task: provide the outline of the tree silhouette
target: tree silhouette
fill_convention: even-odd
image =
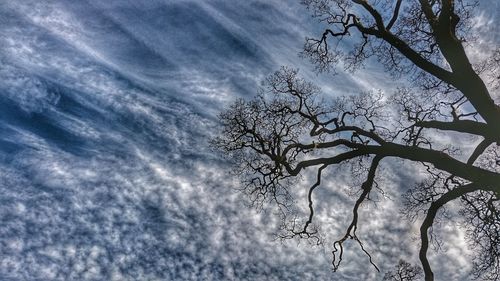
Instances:
[[[313,192],[321,184],[322,174],[328,167],[338,164],[350,167],[354,178],[364,175],[359,196],[352,207],[352,219],[344,235],[333,244],[333,267],[336,271],[341,263],[346,239],[354,239],[373,265],[377,268],[357,233],[360,206],[375,193],[384,191],[377,182],[377,173],[381,162],[389,158],[397,158],[420,163],[427,177],[405,193],[405,214],[412,219],[421,219],[419,257],[426,280],[435,280],[427,255],[434,222],[444,206],[453,201],[457,203],[470,246],[475,250],[473,277],[496,281],[500,276],[500,202],[500,161],[498,148],[500,144],[500,106],[492,99],[499,89],[500,47],[485,61],[471,63],[464,46],[472,46],[475,36],[471,28],[471,21],[477,2],[445,0],[377,0],[302,0],[312,15],[327,26],[320,38],[307,38],[302,55],[316,65],[318,71],[335,71],[335,66],[343,66],[354,73],[368,58],[375,57],[388,72],[405,85],[390,95],[376,91],[326,100],[319,87],[299,77],[296,70],[284,67],[269,77],[264,88],[255,99],[249,101],[239,100],[219,116],[224,130],[211,142],[234,161],[236,172],[244,183],[243,191],[258,205],[272,200],[282,212],[284,238],[300,237],[320,240],[314,224]],[[304,224],[288,217],[291,200],[290,189],[294,187],[295,179],[308,168],[317,168],[316,181],[309,189],[307,195],[309,214]],[[474,148],[459,142],[448,144],[442,143],[443,135],[455,140],[465,136],[478,141]],[[349,52],[345,52],[341,43],[347,40],[351,43]],[[399,265],[410,270],[409,265]]]
[[[397,266],[394,271],[389,272],[384,275],[384,281],[414,281],[421,280],[422,273],[422,269],[418,267],[414,266],[413,266],[409,263],[403,260],[400,260]]]

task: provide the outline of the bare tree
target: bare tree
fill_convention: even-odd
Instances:
[[[384,281],[414,281],[421,280],[422,275],[422,271],[421,267],[413,266],[409,263],[403,260],[400,260],[394,271],[388,272],[384,275]]]
[[[444,206],[455,202],[460,209],[460,214],[469,244],[475,251],[473,276],[486,280],[498,280],[500,276],[500,202],[500,160],[499,156],[500,134],[500,107],[494,100],[498,87],[500,52],[498,48],[488,60],[471,63],[465,47],[475,41],[470,22],[477,3],[468,1],[438,0],[302,0],[307,8],[327,27],[320,37],[306,39],[303,55],[314,63],[319,71],[334,71],[337,64],[355,72],[369,58],[374,57],[396,78],[407,84],[389,95],[378,91],[326,100],[318,87],[299,77],[296,70],[284,68],[270,76],[266,82],[266,88],[252,101],[239,100],[219,116],[223,126],[222,134],[212,142],[234,161],[236,169],[244,183],[244,191],[258,204],[271,201],[276,203],[283,215],[284,238],[300,237],[320,240],[314,224],[313,192],[321,184],[322,172],[336,164],[349,165],[354,176],[364,175],[359,195],[352,209],[352,219],[344,235],[333,244],[333,267],[336,271],[341,263],[346,239],[354,239],[373,265],[378,269],[357,233],[360,205],[375,193],[384,191],[377,183],[377,173],[381,162],[391,157],[419,163],[428,177],[404,193],[405,205],[404,213],[410,218],[421,219],[419,257],[426,280],[434,280],[434,275],[427,257],[432,227]],[[307,169],[317,167],[316,181],[309,189],[307,195],[309,214],[304,223],[286,217],[292,201],[290,191],[294,186],[295,179]],[[462,135],[478,141],[476,147],[471,148],[458,141],[450,145],[442,142],[443,135],[458,140]],[[345,53],[341,43],[349,39],[352,44],[351,50]]]

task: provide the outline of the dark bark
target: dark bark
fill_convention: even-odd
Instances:
[[[448,192],[443,195],[438,199],[432,203],[428,210],[425,218],[420,228],[421,245],[419,253],[419,258],[422,264],[426,281],[430,281],[434,280],[434,275],[432,271],[431,267],[427,258],[427,252],[429,245],[429,240],[428,231],[432,226],[437,213],[439,209],[447,203],[464,195],[468,193],[473,192],[479,190],[478,186],[474,184],[470,184],[468,185],[459,187],[452,190]]]
[[[402,92],[402,98],[392,104],[398,104],[402,118],[383,119],[379,113],[389,106],[390,101],[381,106],[378,99],[367,96],[368,100],[344,99],[329,105],[317,103],[314,99],[319,90],[303,80],[296,77],[297,71],[285,69],[269,78],[271,101],[260,96],[256,101],[236,103],[223,117],[225,137],[215,140],[216,146],[221,147],[240,165],[244,175],[251,175],[248,185],[252,194],[260,194],[267,198],[269,192],[279,206],[277,192],[289,178],[297,176],[308,167],[319,166],[316,183],[307,192],[309,215],[303,228],[296,231],[294,225],[291,236],[311,237],[310,227],[314,217],[313,192],[321,184],[321,172],[331,165],[347,163],[373,157],[364,182],[360,196],[354,204],[352,220],[343,238],[334,243],[333,268],[338,270],[343,252],[343,241],[353,238],[374,263],[356,234],[359,207],[372,190],[376,170],[381,159],[391,157],[423,163],[430,178],[429,185],[421,185],[416,203],[419,211],[428,208],[420,230],[422,243],[419,255],[424,271],[426,280],[434,280],[433,273],[427,257],[430,230],[441,206],[460,197],[472,207],[476,201],[467,199],[478,192],[487,194],[497,203],[500,192],[500,173],[495,172],[499,164],[485,164],[477,159],[485,156],[492,144],[500,145],[500,108],[493,100],[485,83],[474,69],[465,51],[462,38],[457,38],[462,24],[469,14],[456,8],[454,0],[406,2],[402,0],[384,3],[393,7],[387,23],[377,7],[382,1],[353,0],[345,1],[302,0],[314,12],[314,16],[330,25],[319,39],[307,39],[304,52],[321,69],[326,69],[328,65],[337,62],[335,45],[330,46],[328,40],[333,37],[341,40],[356,33],[361,34],[361,41],[347,57],[347,68],[351,69],[368,57],[376,55],[392,74],[412,66],[411,74],[420,91]],[[484,138],[464,163],[452,156],[447,149],[439,148],[428,135],[429,129],[479,136]],[[481,265],[482,272],[491,268],[500,272],[500,262],[493,256]],[[490,245],[488,253],[497,253],[497,243],[494,239],[483,245]],[[429,105],[429,96],[436,95],[443,99]],[[496,213],[495,205],[491,203],[487,210]],[[418,95],[414,102],[406,93]],[[335,151],[326,156],[320,151]],[[474,227],[481,229],[481,223],[473,223]],[[464,104],[474,107],[471,113]],[[479,216],[479,211],[469,213]]]

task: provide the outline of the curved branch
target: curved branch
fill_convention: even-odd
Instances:
[[[377,26],[380,29],[378,30],[383,30],[385,29],[383,19],[380,13],[374,8],[365,0],[353,0],[353,2],[363,6],[363,8],[369,12],[376,22]]]
[[[428,60],[423,57],[400,38],[388,31],[382,33],[380,37],[388,43],[399,51],[402,55],[408,59],[419,68],[441,80],[453,85],[453,78],[452,73],[444,69]]]
[[[431,267],[427,258],[427,252],[429,244],[428,230],[432,227],[434,220],[438,210],[444,205],[449,202],[465,194],[476,191],[480,189],[477,185],[472,183],[467,185],[462,186],[449,191],[441,196],[439,199],[432,203],[429,208],[425,218],[420,228],[421,243],[421,247],[419,253],[419,258],[422,264],[424,271],[426,281],[434,281],[434,276]]]

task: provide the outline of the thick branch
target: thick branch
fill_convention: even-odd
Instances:
[[[428,0],[419,0],[422,10],[427,20],[431,27],[434,27],[436,23],[436,17]]]
[[[285,163],[285,167],[290,175],[298,175],[301,171],[301,170],[311,166],[322,165],[322,164],[327,165],[337,164],[350,159],[369,154],[366,150],[362,149],[357,149],[359,150],[355,150],[339,154],[333,157],[323,158],[319,158],[308,160],[303,161],[298,163],[296,167],[294,168]]]
[[[499,140],[500,142],[500,131],[494,129],[494,127],[487,124],[470,120],[456,120],[451,122],[431,121],[424,121],[416,122],[416,126],[420,127],[451,131],[459,132],[477,135],[482,136],[488,139]]]
[[[467,184],[469,185],[462,186],[449,191],[441,196],[439,199],[432,203],[420,228],[421,244],[420,252],[419,253],[419,257],[423,267],[426,281],[433,281],[434,279],[433,273],[426,255],[428,249],[429,243],[428,230],[433,224],[437,212],[442,206],[451,201],[467,193],[473,192],[479,190],[479,187],[475,184]]]
[[[339,126],[338,128],[332,129],[323,128],[315,132],[313,135],[319,135],[323,133],[332,134],[349,131],[351,131],[363,136],[367,137],[375,141],[380,144],[385,142],[382,138],[375,133],[371,131],[367,131],[360,128],[361,127],[353,126]]]
[[[423,57],[413,49],[404,41],[395,35],[388,31],[382,33],[381,38],[399,51],[403,55],[419,68],[441,80],[446,82],[452,84],[452,73],[442,68],[428,60]]]
[[[457,16],[454,13],[454,5],[453,0],[442,0],[442,5],[441,12],[438,19],[439,19],[439,25],[443,28],[449,30],[454,34],[454,30],[455,26],[453,26],[452,21],[452,19]]]
[[[500,181],[500,174],[473,166],[471,166],[456,159],[443,152],[419,147],[410,147],[392,143],[388,143],[382,146],[367,146],[367,150],[381,156],[390,156],[397,157],[414,161],[430,163],[438,169],[445,171],[462,178],[482,185],[482,188],[486,190],[494,190]]]
[[[378,30],[383,30],[385,29],[382,16],[381,15],[378,11],[374,8],[365,0],[354,0],[352,1],[362,6],[369,12],[376,22],[377,26],[380,29]]]
[[[469,158],[467,162],[468,165],[473,165],[474,163],[477,159],[477,158],[494,142],[488,139],[484,139],[475,149]]]
[[[392,18],[391,19],[386,27],[387,30],[390,30],[397,20],[399,15],[400,8],[401,6],[402,0],[398,0],[395,6],[395,7]]]
[[[312,159],[299,162],[295,168],[292,168],[288,165],[284,166],[291,175],[297,175],[301,170],[311,166],[337,164],[344,161],[365,155],[376,155],[380,157],[396,157],[413,161],[430,163],[439,169],[467,180],[481,184],[484,190],[490,190],[494,191],[500,181],[500,174],[477,167],[469,165],[458,160],[441,151],[412,146],[408,146],[392,143],[386,143],[382,145],[367,145],[355,143],[350,144],[355,150],[339,154],[333,157]]]
[[[449,0],[443,1],[443,5],[441,14],[438,20],[434,14],[428,0],[420,0],[421,7],[429,23],[433,30],[433,34],[441,52],[452,69],[452,73],[431,62],[423,57],[414,50],[404,41],[383,27],[383,23],[379,13],[365,1],[355,1],[363,5],[372,15],[376,21],[379,29],[377,33],[364,33],[374,35],[383,39],[395,48],[418,67],[439,79],[453,85],[463,93],[487,123],[495,127],[497,131],[500,131],[500,107],[496,105],[490,95],[486,86],[478,74],[474,71],[460,40],[456,38],[455,33],[456,23],[459,19],[453,10],[453,1]],[[359,30],[363,33],[363,29]]]
[[[441,12],[437,24],[435,18],[431,15],[428,16],[429,3],[425,0],[420,0],[422,8],[433,30],[433,34],[441,52],[453,71],[453,78],[450,80],[441,79],[453,85],[463,93],[486,122],[500,131],[500,107],[496,105],[491,97],[487,88],[483,81],[474,70],[470,62],[460,39],[456,38],[456,27],[459,20],[458,16],[454,12],[453,0],[443,0]]]
[[[286,156],[289,151],[293,149],[299,149],[303,150],[314,149],[323,149],[335,147],[343,145],[344,146],[352,148],[358,146],[352,146],[354,145],[351,141],[344,139],[338,139],[330,142],[305,144],[297,143],[288,145],[283,151],[283,155]]]
[[[377,37],[381,38],[399,51],[403,55],[418,67],[441,80],[452,83],[452,73],[427,60],[418,53],[403,40],[389,31],[397,18],[397,14],[399,10],[399,6],[401,5],[400,0],[396,5],[395,11],[393,17],[390,22],[387,29],[385,27],[380,13],[365,1],[363,0],[354,1],[363,6],[372,16],[375,20],[378,28],[377,32],[367,32],[361,28],[357,28],[364,34],[374,35]],[[426,0],[421,0],[422,6],[425,14],[434,22],[434,17],[432,11],[432,9]]]

